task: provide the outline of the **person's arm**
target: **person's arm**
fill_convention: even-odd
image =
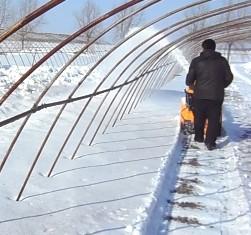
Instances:
[[[194,65],[195,63],[193,59],[190,65],[188,73],[186,77],[186,85],[189,86],[193,86],[195,82],[196,78],[195,73],[195,67]]]
[[[230,68],[229,64],[227,60],[225,60],[225,85],[224,83],[225,87],[225,88],[231,84],[233,80],[233,75]]]

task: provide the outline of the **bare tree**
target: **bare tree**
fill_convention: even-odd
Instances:
[[[231,11],[227,12],[215,17],[205,20],[199,21],[194,23],[188,27],[187,28],[188,33],[192,33],[207,27],[207,26],[211,26],[215,24],[229,22],[229,21],[243,17],[246,15],[245,8],[233,11]],[[241,47],[245,44],[241,43],[243,44],[237,42],[232,38],[227,36],[228,33],[232,33],[232,29],[230,32],[227,26],[224,30],[224,34],[226,35],[225,44],[225,48],[221,48],[226,51],[226,56],[229,62],[231,55],[231,53],[234,45],[239,45],[237,46]],[[210,10],[209,7],[211,5],[207,4],[207,5],[203,4],[203,5],[198,6],[191,9],[185,14],[186,18],[192,17],[194,16],[198,16],[207,12]],[[241,1],[237,0],[223,0],[221,3],[222,7],[225,6],[230,6]]]
[[[187,18],[199,16],[203,14],[204,14],[209,11],[208,6],[203,4],[204,5],[201,5],[191,8],[185,13],[185,17]],[[204,28],[207,24],[207,21],[205,20],[200,20],[197,22],[195,22],[187,27],[187,29],[189,33],[193,33]]]
[[[230,11],[221,15],[220,17],[220,21],[223,22],[228,22],[231,20],[240,18],[245,16],[246,14],[245,8],[243,8],[236,11]],[[237,46],[241,48],[243,44],[241,43],[239,43],[230,37],[226,39],[226,49],[227,53],[226,58],[227,56],[228,61],[230,61],[231,54],[234,44],[239,45]],[[236,1],[230,0],[224,0],[224,5],[226,6],[230,6],[237,2]],[[230,32],[227,28],[226,30],[226,33],[232,33],[232,29]]]
[[[98,6],[91,0],[87,0],[82,9],[80,9],[79,13],[78,11],[75,15],[76,20],[80,28],[85,26],[96,18],[100,15],[100,10]],[[102,27],[100,24],[98,24],[87,31],[83,34],[84,40],[85,44],[86,43],[90,42],[91,39],[96,37],[101,31]]]
[[[10,19],[10,7],[9,2],[11,1],[5,0],[0,0],[0,28],[2,28],[6,27],[7,24]]]
[[[209,6],[204,4],[194,7],[190,8],[185,12],[185,16],[188,20],[188,18],[197,17],[206,13],[209,12]],[[194,33],[205,28],[209,23],[208,21],[204,19],[205,20],[199,20],[187,26],[185,30],[187,34],[191,33]],[[187,48],[187,49],[184,53],[187,58],[187,59],[191,60],[194,56],[194,51],[190,51],[194,49]]]
[[[134,16],[133,16],[122,22],[117,26],[115,27],[114,36],[114,40],[119,40],[124,39],[127,34],[131,28],[139,26],[140,24],[143,20],[143,14],[141,13]],[[116,16],[116,20],[119,20],[130,14],[135,11],[136,11],[137,7],[131,7],[119,12]]]
[[[21,0],[20,4],[17,10],[18,10],[17,14],[18,18],[18,20],[24,17],[33,11],[38,8],[38,0]],[[22,49],[24,49],[24,45],[26,40],[27,40],[28,35],[32,32],[35,32],[38,27],[43,23],[43,19],[41,16],[35,20],[31,22],[25,26],[20,30],[19,34],[21,38],[22,45]]]

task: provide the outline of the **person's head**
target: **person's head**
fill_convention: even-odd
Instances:
[[[205,49],[215,50],[216,48],[216,44],[214,40],[212,39],[207,39],[203,41],[202,43],[202,47],[205,51]]]

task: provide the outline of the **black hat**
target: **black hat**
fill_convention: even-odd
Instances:
[[[202,48],[204,49],[208,49],[215,50],[216,48],[216,44],[214,40],[212,39],[207,39],[203,41],[202,44]]]

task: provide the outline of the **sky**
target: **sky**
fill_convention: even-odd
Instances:
[[[64,33],[69,34],[74,32],[78,30],[78,25],[74,15],[79,12],[86,2],[88,0],[65,0],[64,2],[49,11],[45,16],[43,20],[43,24],[38,31],[56,33]],[[197,0],[181,0],[175,1],[165,0],[161,0],[161,1],[152,6],[144,11],[144,20],[148,22],[153,19],[173,10],[192,3],[197,2]],[[101,14],[108,12],[112,9],[121,5],[127,1],[125,0],[91,0],[99,7]],[[226,0],[219,1],[215,0],[211,0],[209,4],[213,6],[219,5],[225,5]],[[37,0],[40,6],[48,2],[48,0]],[[11,0],[11,6],[15,7],[17,5],[18,1]],[[138,4],[138,5],[147,3],[152,1],[146,0]],[[235,3],[245,0],[235,0]]]
[[[85,4],[86,0],[67,0],[47,13],[45,19],[45,23],[42,28],[42,31],[46,32],[65,33],[70,33],[76,31],[77,27],[77,24],[74,16],[79,10]],[[154,16],[158,15],[162,13],[163,14],[168,11],[175,9],[183,5],[188,4],[195,2],[195,0],[189,1],[184,0],[174,1],[162,0],[160,5],[157,3],[156,5],[151,7],[145,14],[145,18],[150,18]],[[105,0],[107,1],[99,0],[91,0],[99,6],[102,13],[108,12],[113,8],[122,4],[126,1],[124,0]],[[49,1],[39,0],[40,4],[43,4]],[[163,2],[167,2],[164,5],[167,7],[163,8]],[[149,1],[144,1],[147,2]]]

